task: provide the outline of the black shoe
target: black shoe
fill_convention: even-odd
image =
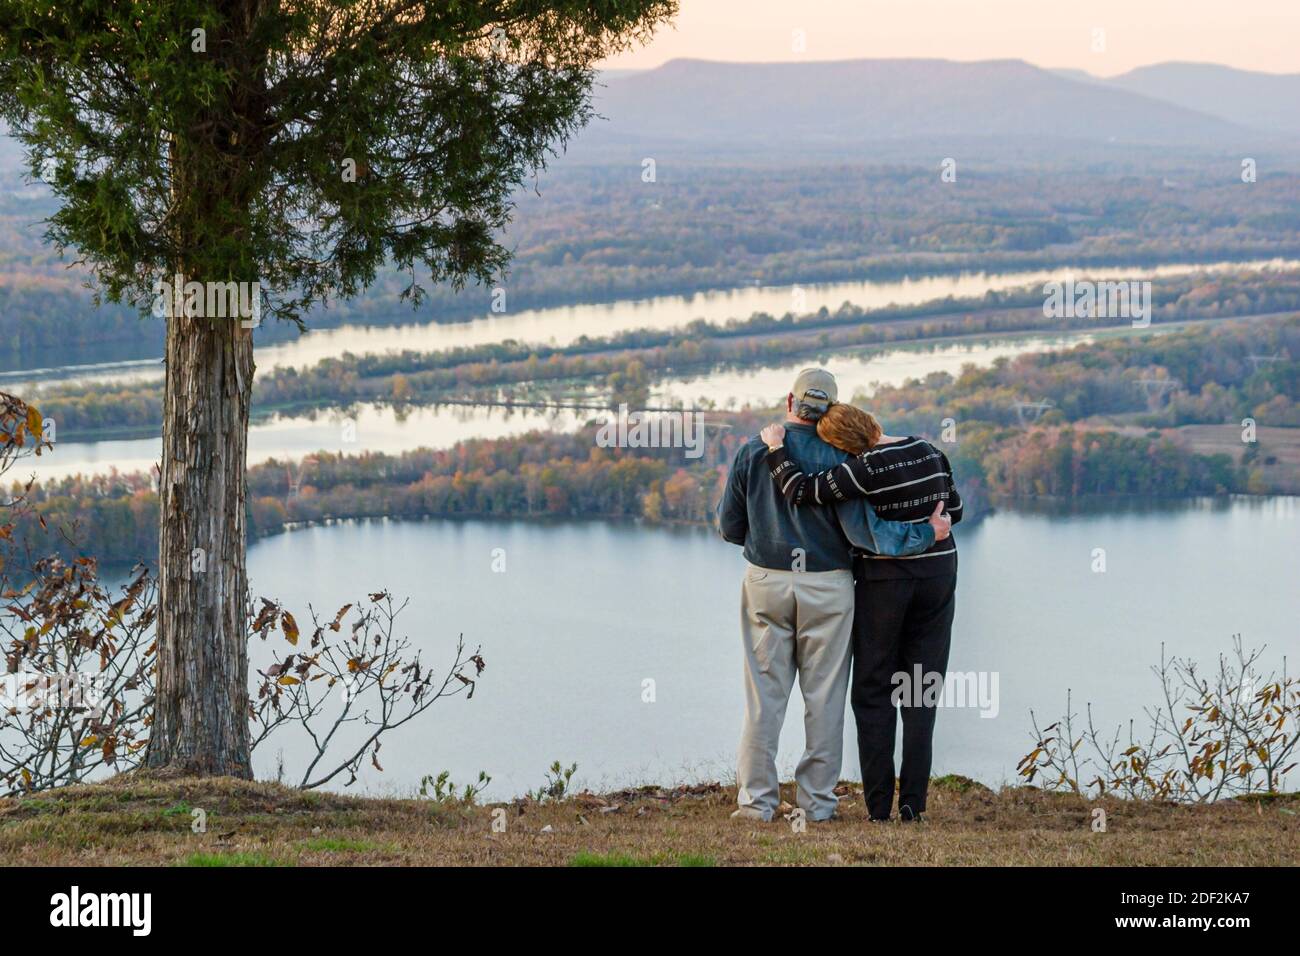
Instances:
[[[905,823],[925,823],[925,818],[924,813],[915,813],[910,806],[904,805],[899,808],[900,820]]]
[[[891,822],[891,817],[879,817],[869,816],[868,822],[872,824],[887,824]]]

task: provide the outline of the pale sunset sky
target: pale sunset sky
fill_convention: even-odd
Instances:
[[[1300,0],[682,0],[674,26],[662,28],[649,45],[604,62],[610,68],[649,68],[678,57],[739,61],[825,60],[859,58],[931,57],[965,61],[1015,57],[1048,68],[1073,67],[1108,77],[1147,64],[1169,61],[1207,62],[1275,73],[1300,73]],[[1104,30],[1104,50],[1094,51],[1094,30]],[[803,31],[806,50],[795,52],[795,30]]]

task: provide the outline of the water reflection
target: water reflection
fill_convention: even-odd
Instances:
[[[471,438],[498,438],[539,429],[569,430],[602,415],[593,411],[544,410],[483,405],[403,408],[365,404],[346,409],[329,409],[301,415],[277,417],[251,425],[249,439],[249,464],[257,464],[272,458],[299,458],[316,450],[353,454],[367,451],[393,454],[420,447],[443,448]],[[895,384],[936,371],[958,372],[965,363],[988,364],[998,358],[1065,347],[1093,339],[1089,335],[1075,334],[922,345],[824,358],[827,366],[837,375],[843,394],[870,393],[875,384]],[[719,407],[766,407],[779,403],[798,370],[815,361],[811,358],[801,358],[763,369],[728,369],[671,376],[652,388],[651,405],[679,402],[690,407],[703,397]],[[66,428],[53,453],[25,462],[15,473],[51,479],[82,473],[147,471],[157,463],[162,443],[156,438],[80,443],[69,439]]]
[[[957,375],[966,364],[988,365],[999,359],[1066,348],[1094,341],[1096,337],[1088,334],[1062,335],[938,344],[923,344],[855,354],[834,354],[806,357],[777,366],[757,368],[725,368],[683,376],[664,382],[652,391],[652,397],[663,402],[679,401],[690,406],[706,398],[726,407],[765,406],[777,402],[787,393],[798,370],[813,364],[822,364],[835,374],[844,398],[857,394],[870,396],[879,385],[900,385],[908,379],[922,378],[936,371]]]

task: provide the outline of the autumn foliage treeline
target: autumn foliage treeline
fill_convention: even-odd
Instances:
[[[1109,338],[1063,350],[1000,359],[983,368],[969,367],[958,377],[936,372],[923,381],[879,389],[871,398],[872,409],[889,418],[894,431],[899,420],[920,426],[938,416],[1010,426],[1021,421],[1015,402],[1048,400],[1053,404],[1040,421],[1045,424],[1080,421],[1095,416],[1131,416],[1134,423],[1150,427],[1168,427],[1192,423],[1233,423],[1249,416],[1269,425],[1300,427],[1300,314],[1276,318],[1230,322],[1160,334]],[[1161,381],[1171,384],[1167,390],[1154,386]]]
[[[937,421],[952,420],[956,443],[949,455],[958,474],[996,496],[1117,494],[1190,495],[1266,489],[1252,482],[1252,455],[1239,464],[1226,455],[1194,455],[1178,443],[1168,430],[1192,423],[1219,425],[1237,437],[1246,418],[1261,426],[1300,427],[1300,315],[1280,319],[1230,322],[1166,334],[1106,340],[1065,350],[1002,359],[985,368],[968,367],[960,376],[934,373],[922,381],[878,389],[867,404],[896,432],[934,433]],[[1042,412],[1017,403],[1048,403]]]
[[[515,518],[566,517],[649,517],[656,520],[704,521],[724,471],[717,464],[735,442],[730,436],[714,441],[703,465],[684,459],[682,449],[607,449],[596,447],[594,426],[575,433],[535,432],[518,437],[466,441],[449,450],[346,456],[322,453],[290,467],[303,476],[295,492],[285,462],[271,461],[249,469],[249,532],[255,537],[276,533],[293,524],[357,518],[486,517]],[[37,487],[32,496],[49,524],[76,528],[73,538],[104,561],[131,561],[150,556],[156,545],[158,502],[150,477],[142,474],[67,478]],[[760,418],[752,416],[755,432]]]

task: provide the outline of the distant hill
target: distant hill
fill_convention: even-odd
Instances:
[[[1049,72],[1067,79],[1078,81],[1096,83],[1104,83],[1105,81],[1101,78],[1093,75],[1085,70],[1076,68],[1053,68]]]
[[[1241,70],[1219,65],[1172,62],[1143,67],[1101,82],[1112,88],[1121,89],[1189,108],[1250,127],[1293,138],[1300,136],[1300,73],[1277,75]]]
[[[1182,103],[1164,102],[1141,92],[1064,75],[1014,59],[968,63],[931,59],[904,59],[793,63],[728,63],[679,58],[655,69],[618,77],[597,92],[596,109],[607,121],[596,121],[583,137],[586,144],[664,146],[711,143],[740,148],[816,148],[829,145],[870,147],[906,140],[994,140],[1005,143],[1049,141],[1219,147],[1258,137],[1245,125]]]
[[[646,72],[645,69],[638,68],[634,69],[622,68],[624,69],[607,69],[598,71],[597,83],[604,83],[618,80],[641,73]]]

